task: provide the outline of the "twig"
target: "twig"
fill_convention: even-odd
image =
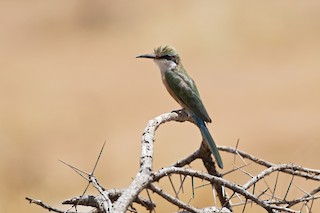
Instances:
[[[60,213],[63,213],[66,212],[52,207],[47,204],[46,204],[40,200],[37,200],[32,198],[26,197],[25,199],[29,201],[30,205],[32,203],[40,206],[49,211]],[[74,212],[69,212],[72,213],[76,213]]]
[[[291,174],[302,177],[307,178],[313,180],[320,181],[320,170],[318,170],[306,168],[292,164],[290,169],[282,170],[286,173]],[[254,157],[254,156],[234,148],[223,146],[218,146],[218,149],[222,151],[224,151],[235,154],[237,153],[241,155],[243,157],[249,159],[254,162],[263,166],[268,167],[276,166],[276,164],[271,163],[267,161]]]

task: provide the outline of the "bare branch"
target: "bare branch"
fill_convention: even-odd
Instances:
[[[101,149],[97,160],[91,173],[85,172],[67,163],[63,162],[88,181],[88,184],[82,195],[64,201],[63,204],[73,205],[70,209],[74,208],[78,205],[89,206],[93,208],[92,212],[98,213],[111,212],[121,213],[126,211],[137,212],[134,205],[139,204],[149,211],[155,211],[156,206],[152,201],[152,196],[149,192],[150,190],[167,201],[171,204],[181,209],[183,213],[190,212],[202,213],[217,212],[232,212],[232,207],[242,205],[244,211],[254,204],[263,208],[269,212],[280,212],[278,211],[293,213],[302,212],[302,208],[307,212],[311,212],[315,202],[320,200],[320,189],[319,185],[320,177],[320,170],[306,168],[292,164],[274,164],[258,158],[244,152],[238,149],[239,143],[238,140],[236,148],[220,146],[219,149],[233,155],[234,159],[234,165],[232,169],[221,174],[217,171],[209,149],[202,142],[199,149],[188,156],[178,161],[172,165],[161,169],[157,171],[153,171],[154,142],[155,133],[158,127],[166,122],[173,121],[183,122],[186,121],[193,122],[189,116],[182,110],[161,115],[149,121],[142,135],[141,145],[140,168],[132,182],[126,189],[106,189],[99,183],[97,178],[93,174],[101,157],[102,149]],[[197,208],[191,205],[190,201],[197,198],[194,191],[197,187],[194,186],[194,180],[200,180],[205,182],[200,187],[210,186],[213,191],[213,199],[215,202],[217,196],[221,204],[221,209],[216,206],[204,208]],[[291,175],[285,175],[287,179],[287,187],[284,195],[281,196],[278,192],[278,182],[279,178],[283,173]],[[47,210],[60,213],[67,212],[52,207],[44,203],[40,200],[36,200],[31,198],[26,198],[29,202],[40,206]],[[245,183],[241,185],[225,178],[231,173],[239,174],[244,174],[247,179]],[[296,179],[302,178],[314,181],[315,187],[311,190],[306,190],[298,185]],[[157,185],[159,181],[168,180],[164,177],[169,178],[169,182],[173,191],[173,195],[167,192]],[[193,162],[198,159],[201,160],[207,172],[199,171],[192,169]],[[85,195],[87,188],[91,183],[100,194],[96,196],[90,195]],[[264,169],[254,175],[248,168],[249,165]],[[185,186],[191,178],[192,192],[185,190]],[[300,197],[291,198],[292,190],[299,190]],[[269,180],[267,176],[275,175],[275,180],[270,184]],[[144,190],[146,191],[148,198],[142,198],[140,194]],[[181,195],[189,192],[191,198],[188,200]],[[243,162],[241,166],[236,165],[237,159]],[[179,181],[177,185],[175,181],[177,177]],[[230,197],[227,192],[232,195]]]
[[[208,181],[212,183],[217,182],[226,187],[231,189],[236,192],[252,200],[267,210],[271,210],[271,208],[267,205],[266,205],[264,201],[259,200],[256,196],[246,191],[246,190],[239,186],[229,181],[223,179],[219,177],[213,176],[199,171],[195,171],[190,169],[184,168],[168,167],[160,170],[156,173],[154,175],[154,180],[152,181],[159,181],[161,178],[171,174],[181,174],[199,178],[199,179],[203,179]]]
[[[286,170],[282,170],[286,173],[291,174],[302,177],[308,178],[308,179],[320,181],[320,170],[310,169],[295,165],[292,164],[291,169]],[[222,146],[218,146],[218,149],[222,151],[224,151],[235,154],[239,154],[243,157],[249,159],[254,162],[263,166],[267,167],[271,167],[276,165],[269,162],[255,157],[249,154],[234,148]]]
[[[191,118],[184,114],[178,114],[175,112],[163,114],[148,122],[148,124],[143,133],[142,139],[141,143],[142,143],[140,163],[140,167],[139,171],[131,184],[114,204],[114,210],[117,212],[124,212],[141,191],[149,184],[152,179],[153,161],[153,145],[155,133],[156,129],[162,124],[166,122],[174,120],[182,122],[183,121],[190,120]]]
[[[37,200],[32,198],[26,197],[25,199],[29,201],[30,205],[32,203],[40,206],[49,211],[60,213],[63,213],[66,212],[52,207],[47,204],[46,204],[40,200]],[[76,213],[74,212],[69,212],[72,213]]]

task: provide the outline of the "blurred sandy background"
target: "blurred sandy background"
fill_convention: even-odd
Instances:
[[[234,146],[240,137],[240,149],[275,163],[292,163],[319,169],[320,111],[320,1],[263,1],[229,2],[204,1],[200,3],[193,1],[118,1],[88,0],[68,1],[2,0],[0,4],[0,163],[0,212],[46,212],[38,206],[28,204],[24,197],[28,196],[40,199],[54,206],[62,207],[59,202],[74,195],[80,195],[86,184],[84,180],[57,160],[61,159],[89,172],[104,141],[108,142],[96,173],[104,187],[127,187],[139,167],[140,143],[141,134],[148,120],[159,114],[179,108],[163,87],[158,69],[151,60],[134,59],[136,55],[150,52],[158,45],[170,44],[178,50],[189,73],[196,81],[206,107],[214,122],[209,127],[219,145]],[[156,136],[155,169],[170,164],[192,152],[199,146],[200,134],[192,124],[169,123],[160,128]],[[231,168],[232,157],[223,153],[226,169]],[[192,204],[199,206],[210,205],[210,201],[204,199]],[[166,212],[164,206],[157,212]],[[97,193],[91,189],[89,193]]]

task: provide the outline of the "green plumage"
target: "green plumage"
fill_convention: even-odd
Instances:
[[[193,80],[185,73],[178,71],[170,70],[172,71],[167,71],[165,74],[165,78],[169,87],[173,90],[175,95],[179,101],[178,101],[183,107],[188,109],[190,110],[200,118],[204,121],[208,122],[212,122],[202,102],[195,84]]]

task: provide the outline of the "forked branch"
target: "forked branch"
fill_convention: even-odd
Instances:
[[[155,133],[158,127],[166,122],[173,121],[183,122],[187,121],[192,122],[194,121],[182,110],[163,114],[149,121],[142,135],[141,146],[140,167],[135,177],[129,186],[124,189],[105,189],[98,181],[94,175],[95,166],[91,173],[84,172],[68,164],[67,165],[83,177],[88,180],[88,185],[92,183],[99,193],[99,195],[85,195],[86,189],[82,196],[76,196],[63,202],[63,204],[68,204],[74,207],[66,211],[59,210],[48,205],[39,200],[29,198],[25,198],[31,203],[36,204],[50,211],[57,212],[77,212],[77,205],[90,206],[94,209],[90,212],[105,212],[120,213],[128,211],[133,212],[138,212],[136,205],[139,205],[150,212],[154,211],[156,207],[149,192],[150,191],[166,200],[170,204],[176,206],[184,212],[194,212],[198,213],[207,212],[233,212],[233,209],[241,205],[243,213],[248,206],[247,203],[253,203],[269,212],[288,212],[292,213],[301,212],[310,212],[319,206],[320,190],[319,184],[320,180],[320,171],[306,168],[292,164],[274,164],[255,157],[242,151],[237,148],[225,147],[219,147],[219,150],[228,153],[241,160],[242,165],[238,165],[234,164],[230,170],[226,170],[224,174],[220,174],[217,170],[209,149],[206,147],[205,143],[201,143],[200,148],[188,156],[169,166],[163,168],[157,171],[153,171],[154,143]],[[215,191],[213,198],[218,197],[220,204],[216,203],[213,206],[205,208],[197,208],[189,202],[195,198],[194,191],[197,187],[194,186],[194,180],[200,180],[204,182],[201,187],[212,187]],[[280,195],[277,193],[279,176],[286,176],[288,179],[288,185],[285,195]],[[226,178],[232,173],[244,175],[248,177],[246,183],[238,184]],[[298,185],[295,180],[299,178],[314,183],[314,188],[308,192]],[[170,181],[174,193],[173,195],[161,188],[157,183],[167,179]],[[189,200],[183,200],[180,195],[186,193],[184,189],[187,184],[192,184],[192,193]],[[207,172],[200,171],[193,169],[190,165],[197,160],[201,160]],[[253,174],[246,169],[248,165],[257,167],[260,172]],[[291,191],[296,190],[302,195],[294,198],[290,196]],[[179,177],[180,182],[177,187],[172,179],[174,176]],[[140,195],[142,191],[147,192],[148,198],[144,198]],[[276,178],[271,182],[267,178],[271,176]],[[102,149],[98,158],[100,160]]]

